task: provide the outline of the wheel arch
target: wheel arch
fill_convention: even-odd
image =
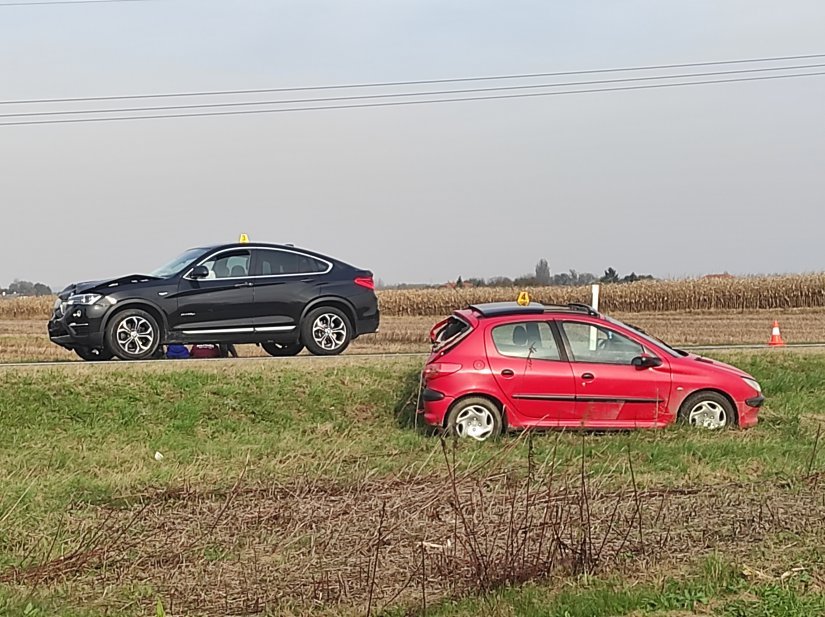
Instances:
[[[728,401],[733,411],[733,418],[735,425],[739,426],[739,412],[737,403],[729,393],[718,388],[708,387],[703,388],[699,388],[689,393],[682,402],[678,411],[677,417],[681,417],[686,403],[693,396],[706,392],[711,392],[720,395]]]
[[[118,314],[128,309],[136,309],[143,310],[150,314],[156,321],[160,328],[161,343],[164,343],[168,338],[168,321],[165,314],[157,305],[145,300],[136,299],[119,302],[107,314],[101,329],[105,332],[113,318]]]
[[[350,322],[350,326],[353,334],[352,339],[356,338],[356,326],[357,318],[355,308],[350,301],[340,296],[323,296],[318,298],[314,299],[305,306],[301,315],[300,322],[301,324],[309,313],[317,308],[326,306],[338,308],[344,312]]]

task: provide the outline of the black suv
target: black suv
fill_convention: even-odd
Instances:
[[[70,285],[60,293],[47,328],[52,341],[88,360],[106,360],[115,356],[128,361],[156,357],[164,343],[258,343],[272,356],[296,355],[305,348],[315,355],[336,355],[344,351],[354,337],[378,331],[379,314],[372,273],[310,251],[282,245],[239,243],[191,249],[152,273]]]

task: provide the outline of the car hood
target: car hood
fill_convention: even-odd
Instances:
[[[134,274],[130,275],[109,279],[79,282],[68,285],[65,289],[60,292],[59,297],[64,300],[73,294],[84,293],[109,293],[115,290],[119,290],[125,287],[142,283],[153,280],[161,280],[156,277],[143,274]]]
[[[684,360],[690,362],[695,362],[723,373],[729,374],[741,377],[745,377],[751,379],[755,379],[750,374],[734,366],[720,361],[695,354],[690,353],[684,357]]]

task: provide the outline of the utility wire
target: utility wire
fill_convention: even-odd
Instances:
[[[109,122],[135,120],[161,119],[277,113],[383,107],[434,104],[445,103],[558,96],[576,94],[642,90],[728,83],[732,83],[799,78],[825,75],[825,71],[785,75],[775,75],[661,84],[650,84],[609,88],[600,88],[550,92],[510,94],[488,96],[445,98],[447,99],[401,101],[306,107],[257,110],[225,111],[183,114],[168,114],[110,117],[48,120],[30,120],[0,123],[0,126],[11,126],[100,122]]]
[[[144,2],[155,1],[153,0],[36,0],[29,2],[24,2],[20,1],[16,2],[0,2],[0,7],[23,7],[28,6],[51,5],[91,4],[117,3],[132,2]]]
[[[580,81],[540,84],[467,89],[359,95],[336,97],[328,97],[297,99],[287,99],[264,101],[246,101],[223,103],[207,103],[187,105],[140,107],[105,109],[91,109],[12,113],[0,114],[0,118],[11,118],[76,115],[145,112],[213,108],[220,108],[271,105],[318,103],[410,97],[442,96],[447,95],[562,87],[666,80],[738,74],[747,74],[785,70],[796,70],[825,67],[825,63],[815,64],[708,72],[602,80]]]
[[[168,98],[271,93],[339,89],[376,88],[380,87],[485,81],[508,80],[608,73],[659,70],[696,67],[785,61],[821,58],[825,58],[824,54],[812,54],[701,62],[623,67],[600,69],[579,70],[472,77],[345,84],[236,90],[195,91],[171,93],[53,98],[6,100],[0,100],[0,105],[102,101],[136,99]]]

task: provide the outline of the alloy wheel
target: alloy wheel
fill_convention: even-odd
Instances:
[[[151,323],[139,315],[130,315],[121,321],[118,325],[115,334],[115,339],[119,347],[125,352],[132,355],[138,355],[146,352],[151,349],[155,339],[155,334],[154,329]]]
[[[332,313],[323,313],[317,317],[313,323],[312,330],[312,336],[316,344],[323,349],[328,351],[332,351],[344,345],[347,339],[347,325],[343,318],[336,314]]]

